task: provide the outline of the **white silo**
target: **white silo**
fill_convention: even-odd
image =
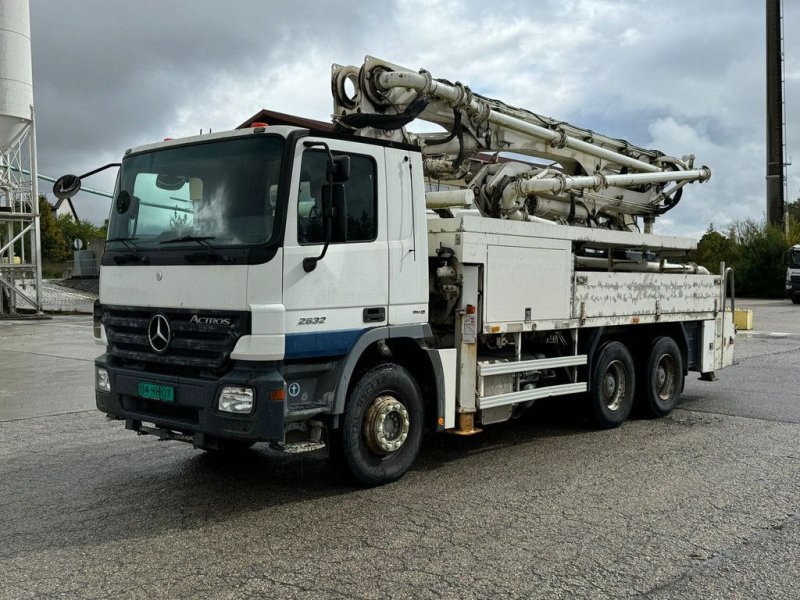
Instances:
[[[33,102],[29,5],[28,0],[1,0],[0,5],[0,148],[7,146],[28,126],[31,120],[31,107]]]
[[[34,310],[41,314],[42,300],[40,234],[37,189],[35,123],[33,106],[29,0],[0,0],[0,312],[17,313],[17,307]],[[28,282],[32,282],[36,292],[35,299],[25,292]]]

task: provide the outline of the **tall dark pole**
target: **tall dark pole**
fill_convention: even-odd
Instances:
[[[768,224],[782,227],[784,214],[785,157],[784,159],[783,119],[782,34],[781,5],[783,0],[766,0],[766,26],[767,120],[766,211]]]

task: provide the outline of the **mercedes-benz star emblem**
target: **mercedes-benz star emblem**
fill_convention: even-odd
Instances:
[[[148,337],[151,348],[157,353],[162,354],[167,350],[171,339],[171,333],[169,323],[167,319],[163,314],[157,313],[151,319],[148,326]]]

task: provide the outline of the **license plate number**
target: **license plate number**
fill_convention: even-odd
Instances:
[[[175,396],[174,387],[170,386],[162,385],[150,382],[140,381],[138,383],[138,395],[143,398],[168,402],[174,402]]]

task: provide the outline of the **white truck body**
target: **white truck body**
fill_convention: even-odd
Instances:
[[[102,263],[96,333],[107,352],[96,360],[97,408],[123,419],[129,429],[216,450],[262,441],[289,452],[321,448],[325,440],[343,450],[349,468],[361,483],[374,484],[398,479],[414,461],[423,427],[469,435],[489,424],[506,420],[543,398],[566,395],[565,402],[586,402],[600,427],[617,426],[627,418],[635,396],[656,416],[670,412],[690,370],[708,375],[733,363],[735,332],[725,296],[725,277],[667,261],[695,247],[691,240],[625,230],[557,224],[528,214],[515,204],[515,218],[492,218],[469,206],[470,193],[425,194],[425,153],[402,141],[258,124],[239,130],[153,144],[126,151],[115,193],[108,243]],[[609,220],[629,227],[635,221],[610,214]],[[254,197],[252,212],[242,209]]]

